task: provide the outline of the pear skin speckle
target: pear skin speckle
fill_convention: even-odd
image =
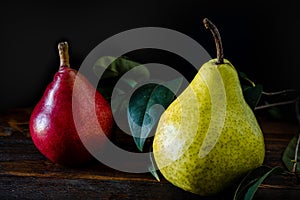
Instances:
[[[163,176],[171,183],[187,191],[205,196],[215,195],[231,185],[236,180],[240,178],[250,170],[262,165],[265,154],[264,137],[254,114],[244,99],[236,70],[227,59],[224,64],[216,65],[216,59],[213,59],[203,65],[193,80],[183,93],[168,107],[161,117],[157,127],[153,143],[153,151],[155,160]]]

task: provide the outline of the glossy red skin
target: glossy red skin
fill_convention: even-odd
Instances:
[[[77,71],[66,66],[62,66],[55,75],[53,80],[47,87],[41,99],[35,107],[31,115],[30,122],[30,131],[33,142],[40,152],[50,160],[55,163],[63,165],[80,165],[85,163],[92,159],[92,155],[87,151],[80,139],[75,127],[72,109],[72,100],[74,100],[75,105],[78,104],[75,108],[81,118],[83,135],[92,141],[96,136],[99,140],[99,135],[103,134],[110,135],[113,123],[113,118],[111,109],[108,103],[99,92],[95,92],[95,88],[80,74],[81,85],[80,86],[84,94],[82,95],[78,95],[72,99],[74,83]],[[89,120],[89,112],[91,112],[90,101],[95,100],[95,107],[97,118],[102,130],[93,124],[88,124]],[[95,93],[95,97],[87,96],[87,95]]]

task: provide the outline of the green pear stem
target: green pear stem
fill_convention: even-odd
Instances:
[[[66,42],[60,42],[58,45],[59,56],[60,60],[60,66],[66,66],[70,67],[69,58],[68,47],[68,43]]]
[[[217,28],[209,19],[205,18],[203,21],[205,28],[210,30],[212,32],[215,42],[217,53],[217,63],[215,64],[223,64],[224,62],[224,57],[222,44],[221,37]]]

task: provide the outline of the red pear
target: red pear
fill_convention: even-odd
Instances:
[[[30,122],[30,131],[33,142],[40,152],[50,160],[55,163],[63,165],[80,165],[86,163],[92,159],[92,156],[82,143],[81,139],[83,138],[90,144],[97,140],[97,145],[105,145],[105,138],[110,136],[113,124],[113,118],[111,109],[109,104],[104,98],[85,77],[74,69],[70,68],[67,42],[63,42],[58,45],[60,60],[60,66],[54,77],[53,81],[48,85],[42,97],[35,107],[31,115]],[[90,113],[95,113],[96,119],[96,123]],[[76,92],[74,89],[75,78],[76,82]],[[75,120],[77,124],[75,125]]]

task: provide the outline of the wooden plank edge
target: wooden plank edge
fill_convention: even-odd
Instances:
[[[79,174],[74,174],[70,175],[64,174],[63,175],[56,173],[34,173],[10,171],[6,171],[5,173],[1,172],[3,173],[0,172],[0,179],[2,175],[3,176],[8,175],[12,176],[25,177],[45,178],[53,178],[72,179],[84,179],[93,180],[112,181],[127,181],[146,182],[158,182],[155,178],[151,179],[135,177],[119,177],[105,176],[99,175]]]

